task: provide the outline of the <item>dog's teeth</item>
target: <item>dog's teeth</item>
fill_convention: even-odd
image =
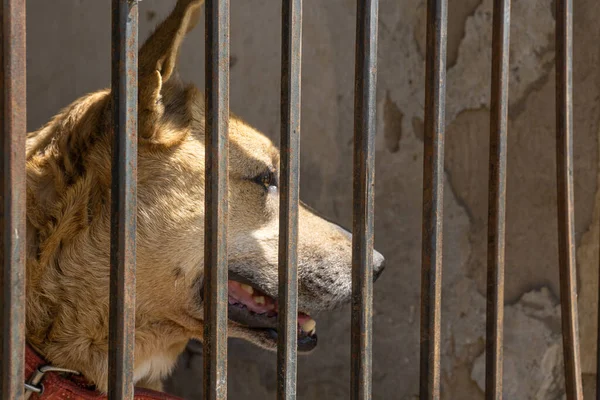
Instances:
[[[312,319],[310,319],[305,322],[304,323],[301,327],[304,332],[311,334],[314,332],[312,331],[316,331],[316,321]]]
[[[254,289],[249,285],[245,284],[241,284],[240,286],[242,290],[243,290],[251,295],[254,293]]]
[[[263,296],[256,296],[255,298],[254,296],[254,301],[256,304],[263,305],[265,304],[265,297]]]

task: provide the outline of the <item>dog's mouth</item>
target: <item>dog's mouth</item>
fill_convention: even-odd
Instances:
[[[229,319],[246,328],[250,328],[250,333],[261,336],[261,341],[271,341],[271,347],[275,347],[277,342],[278,334],[278,302],[274,299],[258,289],[248,284],[239,282],[234,280],[228,280],[228,287],[229,294],[228,299],[229,304],[228,309]],[[307,313],[299,312],[297,316],[298,330],[298,351],[303,352],[308,352],[314,349],[317,344],[316,323]]]

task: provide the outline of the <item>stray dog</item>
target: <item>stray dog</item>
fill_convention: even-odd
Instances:
[[[142,46],[139,55],[139,70],[137,284],[134,381],[139,386],[161,391],[161,381],[171,370],[190,339],[203,340],[203,250],[204,224],[205,130],[204,97],[199,90],[178,80],[174,73],[182,40],[199,18],[202,0],[179,0],[170,14]],[[54,365],[78,371],[101,392],[107,392],[108,362],[110,211],[112,120],[112,101],[109,89],[81,97],[27,137],[27,343],[43,358]],[[229,302],[229,334],[270,350],[277,348],[278,236],[278,182],[279,152],[269,139],[231,113],[229,125],[229,224],[228,228]],[[332,309],[348,302],[351,296],[351,234],[301,204],[299,213],[298,274],[299,283],[298,346],[300,352],[310,352],[317,344],[315,322],[307,312]],[[384,266],[384,256],[374,251],[374,276],[378,277]]]

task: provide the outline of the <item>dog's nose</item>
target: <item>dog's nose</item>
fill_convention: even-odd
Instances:
[[[377,280],[383,272],[385,268],[385,260],[379,267],[379,268],[374,270],[373,279],[374,282],[377,281]]]
[[[385,268],[385,260],[384,256],[380,253],[374,250],[373,259],[373,280],[376,281],[380,276]]]

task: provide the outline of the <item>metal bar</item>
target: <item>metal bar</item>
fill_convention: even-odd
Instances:
[[[572,21],[573,15],[572,0],[556,0],[556,116],[557,130],[556,135],[558,215],[559,257],[562,325],[566,391],[568,400],[583,399],[579,344],[579,332],[577,306],[575,235],[574,218],[573,161],[573,115],[572,92]]]
[[[25,162],[26,118],[26,9],[24,1],[14,0],[4,0],[1,11],[2,31],[1,71],[3,123],[2,142],[2,202],[3,271],[0,275],[3,297],[2,336],[2,366],[1,393],[3,399],[22,399],[24,394],[25,314],[25,255],[26,181]]]
[[[597,318],[597,356],[596,385],[596,400],[600,400],[600,266],[599,268],[598,284],[599,298],[598,296],[597,313],[598,311]]]
[[[302,0],[284,0],[282,12],[282,54],[281,77],[281,151],[279,237],[279,288],[278,351],[277,361],[278,375],[277,396],[278,400],[292,400],[296,398],[298,324],[297,319],[298,282],[297,277],[298,212],[299,194],[299,159],[301,116],[301,62],[302,40]]]
[[[599,265],[598,288],[599,293],[597,308],[597,343],[596,341],[597,347],[597,356],[596,385],[596,400],[600,400],[600,267]]]
[[[108,394],[110,399],[133,399],[134,390],[133,381],[135,334],[135,291],[137,203],[137,126],[138,86],[137,80],[138,68],[138,10],[137,1],[123,0],[112,0],[112,52],[111,89],[113,112],[113,141],[111,207],[111,246],[109,352],[109,389]]]
[[[352,277],[351,360],[351,400],[372,399],[372,316],[373,294],[373,254],[374,234],[373,230],[375,153],[374,144],[376,125],[377,42],[378,36],[378,0],[357,0],[354,114],[353,197]]]
[[[420,399],[440,399],[440,345],[442,274],[444,155],[445,117],[446,57],[447,27],[447,0],[428,0],[427,11],[427,33],[425,111],[423,190],[422,252],[420,364]]]
[[[503,352],[504,290],[505,250],[505,224],[507,141],[507,119],[508,111],[509,67],[510,10],[511,0],[494,0],[492,51],[492,64],[489,173],[488,233],[487,313],[486,318],[486,400],[502,400]]]
[[[229,0],[206,0],[206,28],[205,32],[206,52],[205,84],[206,88],[205,151],[206,172],[205,179],[205,232],[204,255],[205,259],[204,310],[205,315],[204,336],[204,400],[227,399],[227,347],[228,267],[227,260],[228,184],[228,135],[229,113]]]

